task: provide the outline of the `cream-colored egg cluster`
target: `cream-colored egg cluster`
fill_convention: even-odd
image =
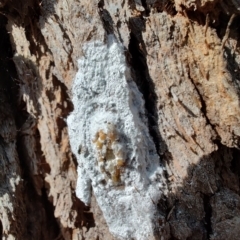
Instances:
[[[119,142],[119,137],[117,132],[114,126],[110,124],[109,125],[106,132],[105,133],[102,129],[97,132],[94,137],[93,142],[97,151],[98,167],[99,165],[100,170],[105,176],[107,180],[111,179],[113,183],[120,183],[121,181],[121,173],[123,172],[125,164],[124,153],[120,143]]]

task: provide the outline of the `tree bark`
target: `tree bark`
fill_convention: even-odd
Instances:
[[[84,47],[86,43],[95,41],[106,42],[107,36],[111,34],[123,45],[127,63],[131,70],[132,77],[143,97],[149,132],[163,166],[166,185],[162,196],[157,205],[158,213],[162,216],[158,223],[160,231],[154,235],[154,239],[239,239],[240,233],[240,69],[240,31],[239,27],[240,13],[240,0],[132,0],[128,1],[100,0],[79,1],[67,0],[60,1],[46,0],[0,0],[0,9],[0,157],[1,170],[0,177],[0,238],[8,239],[117,239],[112,234],[93,194],[89,208],[75,195],[78,162],[71,150],[66,119],[73,110],[71,86],[78,69],[77,59],[84,58]]]

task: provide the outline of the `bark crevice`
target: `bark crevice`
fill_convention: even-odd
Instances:
[[[143,95],[145,102],[146,116],[147,114],[150,135],[151,135],[153,139],[158,153],[159,151],[160,134],[157,127],[158,122],[157,107],[156,105],[157,101],[157,97],[154,89],[154,85],[150,77],[149,73],[146,59],[146,55],[140,47],[141,45],[144,49],[144,44],[143,40],[139,42],[139,38],[141,38],[141,32],[138,32],[137,38],[135,34],[136,28],[130,33],[129,52],[131,56],[130,64],[133,70],[134,79],[140,91]],[[130,25],[131,27],[131,22]]]
[[[217,138],[220,139],[219,135],[218,137],[216,130],[215,129],[214,123],[213,125],[207,115],[207,106],[201,93],[199,89],[196,84],[192,78],[190,74],[190,72],[188,72],[188,76],[196,91],[199,97],[201,104],[201,111],[203,114],[206,120],[206,123],[211,126],[212,130],[213,130],[215,135],[214,137],[217,139]]]
[[[211,196],[204,194],[203,198],[203,202],[205,214],[205,219],[204,219],[206,231],[207,233],[207,239],[211,239],[212,229],[211,216],[212,218],[212,210],[210,202],[211,198]]]

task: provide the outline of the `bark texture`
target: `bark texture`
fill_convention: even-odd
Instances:
[[[240,0],[131,0],[127,1],[105,0],[96,1],[64,0],[60,1],[48,0],[0,0],[0,180],[0,238],[8,239],[114,239],[93,195],[90,209],[76,197],[77,164],[70,148],[65,119],[73,109],[71,101],[71,85],[77,70],[77,59],[84,56],[82,45],[87,42],[97,40],[104,41],[107,34],[113,34],[125,47],[127,61],[132,70],[133,77],[144,97],[150,132],[161,160],[165,167],[165,174],[167,181],[167,191],[158,204],[159,212],[165,217],[159,223],[162,231],[155,239],[239,239],[240,233],[240,93]]]

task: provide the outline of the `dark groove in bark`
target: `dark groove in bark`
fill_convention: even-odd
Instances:
[[[148,5],[146,0],[141,0],[142,4],[143,8],[144,6],[145,11],[145,15],[148,16],[150,15],[150,9]]]
[[[233,156],[231,163],[231,171],[238,176],[238,183],[240,186],[240,151],[239,149],[233,148],[232,151],[232,158]]]
[[[207,115],[207,107],[202,95],[201,94],[197,86],[192,78],[190,74],[190,73],[189,71],[188,76],[190,80],[194,86],[195,90],[196,90],[201,102],[202,107],[201,110],[206,120],[206,123],[210,125],[216,134],[217,136],[217,133],[216,133],[214,125],[210,122],[210,120]]]
[[[35,238],[40,239],[53,239],[59,234],[60,230],[57,222],[52,211],[50,211],[49,204],[43,196],[45,195],[39,196],[35,188],[30,166],[31,162],[31,158],[28,154],[27,146],[24,143],[23,138],[26,136],[21,133],[21,126],[28,120],[29,114],[25,111],[26,105],[23,101],[21,102],[18,101],[19,91],[20,91],[16,68],[12,60],[13,56],[13,53],[9,36],[7,32],[6,28],[1,28],[1,41],[2,41],[1,45],[4,44],[4,48],[7,54],[7,56],[2,60],[4,64],[0,64],[0,70],[5,75],[2,79],[2,83],[4,83],[6,89],[4,90],[7,94],[7,98],[11,105],[11,110],[13,113],[18,131],[16,142],[16,146],[21,170],[21,175],[24,185],[23,194],[24,202],[27,204],[21,208],[26,208],[27,218],[22,220],[27,221],[22,223],[22,227],[26,229],[25,239],[31,239]],[[38,148],[41,148],[40,141],[36,135],[35,140],[39,140]],[[0,222],[0,238],[2,234],[2,226]],[[4,20],[5,27],[8,21]],[[37,135],[35,131],[32,131],[32,133]],[[17,199],[21,196],[16,195]],[[25,218],[24,215],[21,217]],[[39,222],[39,224],[35,223]]]
[[[52,231],[52,236],[48,236],[53,238],[54,239],[59,238],[61,235],[61,233],[57,220],[54,215],[54,209],[55,209],[51,202],[49,201],[48,196],[48,192],[46,188],[44,186],[42,189],[42,200],[44,207],[44,208],[46,215],[46,223],[47,229],[51,229]]]
[[[160,146],[165,149],[167,149],[166,143],[161,137],[158,126],[158,119],[157,100],[157,96],[155,92],[155,87],[153,82],[150,76],[148,67],[147,62],[147,54],[144,42],[142,38],[142,31],[144,30],[144,26],[141,23],[141,19],[136,19],[138,24],[140,21],[140,28],[135,27],[139,25],[134,23],[134,19],[130,19],[129,26],[131,30],[130,37],[129,47],[128,47],[130,55],[131,55],[130,64],[132,68],[133,79],[134,79],[137,85],[139,90],[143,95],[145,102],[145,106],[146,114],[148,121],[148,125],[149,133],[152,138],[159,156],[160,158]],[[162,155],[160,159],[161,163],[165,166],[168,160]],[[168,188],[168,178],[167,171],[164,171],[165,178],[167,185],[163,187]],[[170,157],[172,155],[169,153]]]
[[[7,19],[4,17],[0,15],[0,35],[1,35],[0,39],[1,53],[0,60],[1,82],[1,86],[0,84],[1,91],[3,91],[6,98],[11,105],[12,111],[13,113],[16,109],[16,98],[18,90],[18,87],[16,83],[17,75],[17,74],[14,63],[12,59],[13,58],[12,47],[10,41],[9,35],[5,27],[7,23]]]
[[[212,227],[211,220],[212,214],[212,210],[210,202],[211,197],[205,194],[203,197],[203,201],[205,214],[205,219],[204,217],[205,222],[205,226],[207,233],[207,239],[209,240],[211,236],[212,232]]]
[[[0,222],[0,238],[2,239],[3,232],[3,228],[1,220]]]
[[[146,58],[139,48],[139,44],[140,44],[137,39],[132,32],[130,35],[129,51],[131,55],[132,59],[131,63],[134,73],[135,77],[134,79],[140,91],[143,95],[145,102],[146,113],[148,118],[149,130],[150,134],[152,137],[156,146],[157,151],[159,151],[159,140],[160,142],[159,135],[160,135],[157,128],[157,108],[156,104],[157,100],[157,97],[154,91],[154,87],[153,83],[150,78],[147,65]]]
[[[108,11],[104,8],[105,2],[104,4],[104,0],[100,0],[98,3],[98,11],[100,18],[102,22],[103,27],[107,34],[107,35],[112,34],[114,34],[114,23],[111,16]]]
[[[156,0],[152,6],[152,8],[156,9],[157,12],[161,12],[165,11],[166,12],[172,16],[174,16],[178,13],[177,12],[175,8],[175,4],[173,0],[157,0],[157,2]]]
[[[27,216],[27,226],[26,226],[28,230],[27,235],[28,238],[34,238],[41,234],[41,239],[48,239],[53,237],[53,239],[60,234],[60,230],[56,219],[54,216],[54,212],[50,210],[49,206],[50,202],[46,201],[44,193],[44,189],[42,189],[42,196],[39,196],[36,189],[34,178],[38,178],[44,181],[42,174],[34,177],[32,174],[31,163],[31,157],[29,156],[27,147],[31,147],[25,145],[24,138],[27,136],[22,134],[19,130],[16,144],[22,173],[22,177],[24,180],[24,199],[26,204]],[[32,134],[34,134],[35,145],[35,151],[42,171],[46,173],[50,171],[49,165],[48,165],[43,157],[40,140],[39,133],[37,130],[35,131],[31,129]],[[29,114],[23,110],[26,107],[22,101],[22,108],[19,108],[16,114],[16,120],[17,126],[21,129],[22,122],[27,121]],[[37,222],[42,222],[42,224],[35,226]]]

